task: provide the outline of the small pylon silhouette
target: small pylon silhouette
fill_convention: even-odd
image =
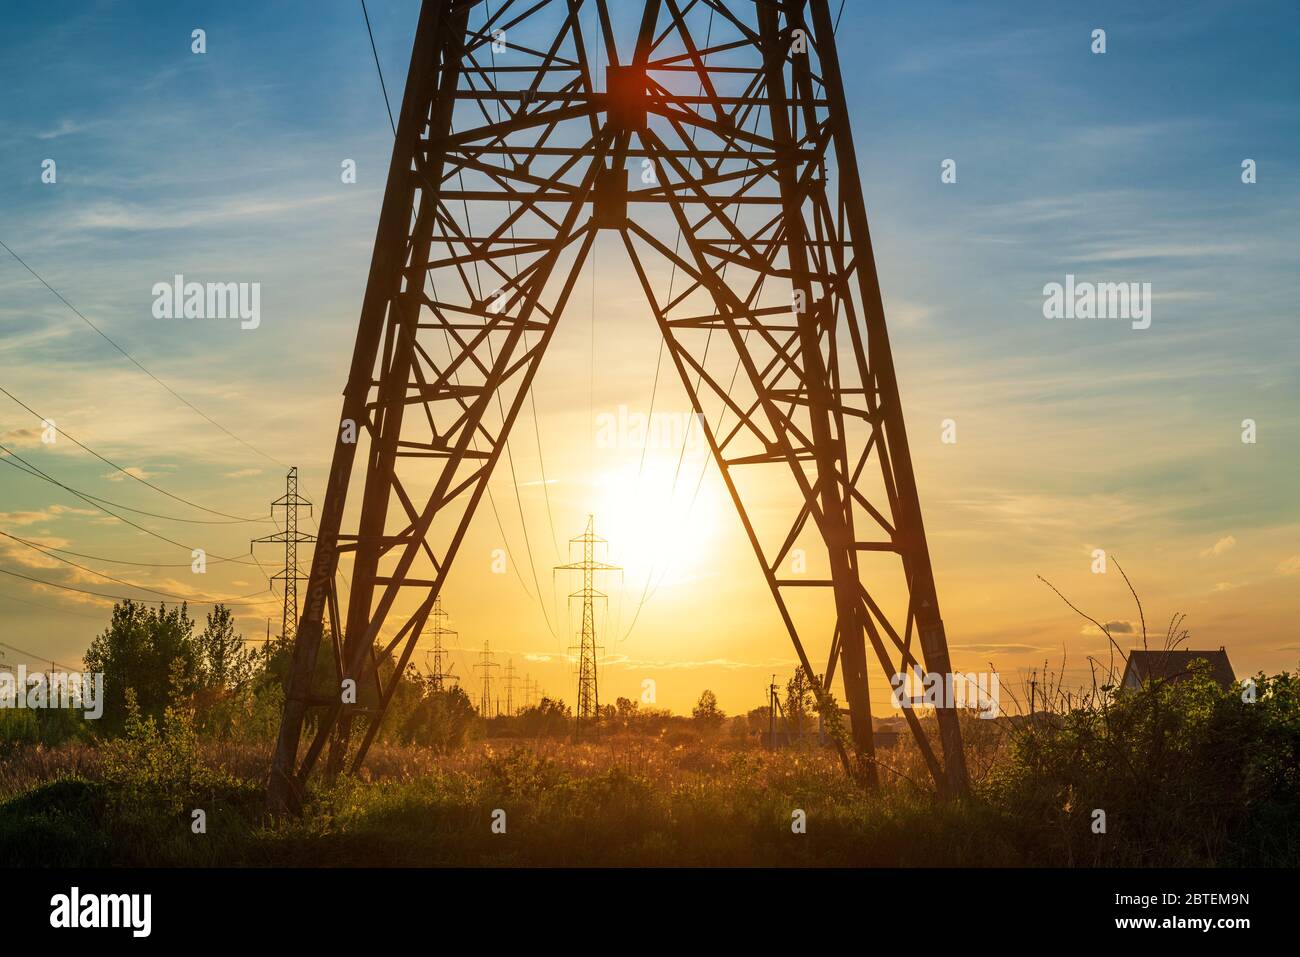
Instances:
[[[489,716],[493,701],[492,692],[492,669],[501,667],[495,660],[488,641],[485,641],[483,650],[479,656],[479,661],[474,667],[483,671],[483,677],[482,696],[480,700],[480,715],[485,718]],[[497,709],[499,713],[499,704]]]
[[[275,542],[285,544],[285,563],[282,571],[272,576],[273,581],[278,580],[283,582],[282,638],[285,642],[292,642],[296,636],[298,619],[297,582],[309,577],[300,573],[297,555],[297,544],[316,542],[316,536],[298,531],[298,508],[304,506],[310,511],[312,503],[298,494],[298,471],[296,466],[290,468],[287,474],[285,495],[272,502],[272,513],[277,506],[285,509],[284,530],[252,541],[250,544]]]
[[[582,588],[570,594],[569,599],[582,599],[582,618],[577,649],[578,653],[578,691],[575,712],[575,734],[582,734],[584,724],[595,724],[599,717],[597,661],[601,649],[597,645],[596,630],[594,620],[594,603],[596,599],[607,599],[607,594],[594,589],[594,576],[597,571],[621,571],[620,567],[595,559],[596,545],[608,545],[607,541],[594,534],[594,516],[589,515],[584,534],[570,540],[570,547],[581,544],[583,558],[579,561],[557,566],[557,570],[582,571]]]
[[[429,679],[431,688],[436,691],[446,691],[446,681],[459,681],[458,676],[444,670],[444,657],[451,658],[443,644],[443,638],[457,636],[457,631],[444,627],[444,621],[450,617],[443,609],[440,596],[435,601],[431,616],[433,623],[432,633],[433,647],[426,655],[430,669]]]
[[[505,713],[510,716],[515,715],[513,693],[514,683],[516,677],[512,658],[507,663],[502,677],[506,687],[506,702]]]

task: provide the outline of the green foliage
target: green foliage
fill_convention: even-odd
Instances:
[[[1028,724],[1017,734],[1012,760],[995,769],[987,784],[987,798],[1020,820],[1028,835],[1027,852],[1039,861],[1120,866],[1221,864],[1260,865],[1294,861],[1300,836],[1300,683],[1295,674],[1256,678],[1256,701],[1244,701],[1241,684],[1225,692],[1213,680],[1205,667],[1196,667],[1185,680],[1151,682],[1136,690],[1117,693],[1098,706],[1076,709],[1062,716],[1046,715]],[[1095,809],[1105,811],[1106,833],[1093,834],[1092,821]]]
[[[784,710],[791,731],[797,735],[804,731],[811,717],[815,712],[815,697],[812,683],[805,669],[798,666],[793,675],[787,682]]]
[[[0,857],[14,864],[97,866],[128,864],[535,864],[1285,866],[1300,865],[1300,675],[1284,673],[1223,691],[1202,667],[1183,680],[1106,693],[1062,713],[976,724],[987,734],[968,737],[967,758],[991,749],[970,801],[942,804],[926,793],[920,754],[904,745],[880,759],[902,769],[874,796],[845,778],[832,750],[815,746],[766,752],[746,742],[769,725],[766,707],[732,719],[730,736],[714,733],[726,717],[706,690],[688,719],[620,698],[609,707],[600,738],[573,743],[571,709],[550,697],[512,717],[483,721],[462,688],[437,689],[409,668],[400,678],[379,741],[397,752],[399,772],[372,782],[350,779],[317,789],[302,819],[270,823],[261,816],[266,752],[278,726],[292,649],[280,641],[255,654],[246,651],[227,609],[216,608],[198,635],[185,609],[152,609],[126,601],[86,655],[87,670],[105,672],[105,720],[86,723],[78,710],[0,711],[0,771],[27,758],[38,772],[17,776],[0,808]],[[792,730],[806,731],[817,713],[830,740],[849,741],[835,700],[802,668],[786,683],[785,710]],[[486,729],[536,741],[502,753],[465,747]],[[251,742],[257,768],[237,778],[213,755],[239,752],[239,742]],[[334,694],[329,635],[320,644],[314,692]],[[75,742],[101,722],[119,734],[94,751]],[[510,842],[492,838],[486,815],[498,807],[508,811]],[[792,808],[802,808],[817,825],[795,839],[788,825]],[[205,836],[191,833],[191,812],[200,807],[217,826]],[[64,742],[80,763],[48,764],[53,742]],[[1094,810],[1105,811],[1106,832],[1094,832]],[[392,657],[379,661],[385,679],[397,668]]]
[[[478,722],[476,711],[466,692],[459,686],[438,689],[430,683],[425,687],[423,696],[409,712],[401,726],[400,740],[404,743],[413,743],[429,747],[437,753],[444,754],[461,749],[472,737]]]
[[[256,654],[247,648],[243,639],[235,630],[233,618],[228,607],[217,604],[207,617],[205,629],[195,640],[195,647],[199,683],[203,688],[230,693],[241,691],[252,680],[257,660]]]
[[[566,706],[563,701],[543,696],[538,705],[523,710],[519,716],[519,723],[524,733],[533,736],[547,736],[563,734],[569,729],[569,723],[572,716],[571,709]]]
[[[504,753],[490,757],[486,764],[483,789],[489,794],[502,798],[534,798],[557,787],[565,780],[565,776],[556,763],[525,748],[515,747]]]
[[[184,605],[169,610],[164,606],[153,608],[128,600],[114,605],[109,627],[93,640],[84,658],[86,672],[104,674],[105,713],[99,723],[103,729],[113,732],[123,729],[127,716],[127,690],[133,690],[137,707],[144,716],[161,718],[175,689],[186,695],[196,690],[201,669],[197,644],[193,635],[194,623]],[[171,680],[178,674],[179,682]]]
[[[0,709],[0,756],[5,756],[23,748],[39,745],[57,746],[69,741],[82,740],[90,736],[89,725],[82,710],[61,708],[31,709],[7,709]]]
[[[196,635],[195,626],[186,606],[152,608],[128,600],[114,605],[109,627],[93,640],[84,658],[85,671],[104,673],[104,714],[97,727],[111,734],[123,732],[128,715],[127,694],[133,692],[136,707],[142,715],[160,721],[169,705],[191,699],[201,714],[200,726],[207,730],[226,729],[239,706],[235,700],[249,691],[259,669],[259,656],[246,648],[242,637],[236,632],[229,608],[218,604],[207,616],[204,629]]]
[[[72,774],[56,777],[0,805],[0,850],[9,866],[70,867],[105,866],[110,862],[112,834],[106,823],[109,816],[107,786]]]
[[[156,814],[176,817],[205,792],[227,782],[220,773],[208,768],[202,759],[193,708],[181,705],[167,705],[161,723],[140,711],[132,691],[128,690],[123,736],[105,743],[103,750],[103,779],[112,786],[116,812],[132,816]]]
[[[769,730],[771,722],[771,706],[765,705],[750,710],[745,716],[746,723],[748,730],[751,734],[765,733]]]

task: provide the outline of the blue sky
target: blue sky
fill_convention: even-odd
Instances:
[[[1086,553],[1100,542],[1117,550],[1160,608],[1192,610],[1209,644],[1241,644],[1238,671],[1294,666],[1298,531],[1299,245],[1300,67],[1295,56],[1300,13],[1295,3],[867,3],[849,0],[838,32],[877,259],[947,615],[976,661],[1001,649],[1014,667],[1059,651],[1078,626],[1032,578],[1039,572],[1107,607],[1124,596],[1086,576]],[[278,461],[300,464],[308,494],[321,488],[389,158],[390,134],[359,3],[64,3],[54,10],[6,5],[0,37],[0,237],[98,325],[180,393]],[[181,494],[250,515],[280,491],[282,469],[215,431],[135,370],[8,257],[0,253],[0,384],[82,440]],[[178,557],[94,516],[48,509],[84,505],[8,468],[0,476],[0,527],[87,552]],[[94,607],[14,581],[0,581],[0,639],[75,661],[96,629]],[[223,324],[159,324],[149,315],[151,285],[176,273],[262,282],[264,323],[253,333]],[[1152,328],[1043,320],[1042,286],[1070,274],[1097,281],[1150,281],[1155,299]],[[598,384],[602,407],[642,402],[653,368],[653,339],[601,327],[595,346],[615,385]],[[375,0],[369,6],[389,94],[398,107],[418,4]],[[166,507],[69,448],[46,460],[63,481],[142,508]],[[585,413],[587,383],[556,376],[539,384],[539,400],[557,438]],[[0,395],[0,435],[32,453],[32,418]],[[763,670],[782,650],[744,660],[738,635],[699,655]],[[208,530],[215,551],[242,554],[249,536],[245,526]],[[212,574],[205,593],[244,594],[262,581]],[[574,522],[586,507],[579,481],[555,490]],[[36,575],[121,591],[46,563]],[[952,416],[960,426],[957,447],[938,445],[938,422]],[[1243,417],[1258,420],[1261,441],[1248,449],[1237,438]],[[525,595],[500,596],[512,621],[531,614]],[[156,572],[147,580],[192,594],[193,582]],[[0,566],[19,569],[31,551],[0,550]],[[358,161],[358,183],[339,184],[342,159]],[[190,54],[190,30],[206,29],[208,53]],[[1258,183],[1241,184],[1242,159],[1257,160]],[[41,184],[43,159],[57,160],[58,184]],[[1107,53],[1089,52],[1092,29],[1106,29]],[[940,162],[957,161],[957,183],[940,183]],[[469,616],[463,631],[491,632],[491,620]],[[571,359],[584,343],[580,336],[555,347]]]

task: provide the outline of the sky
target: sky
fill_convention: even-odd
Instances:
[[[1108,643],[1038,579],[1042,576],[1133,648],[1140,615],[1116,566],[1093,573],[1095,548],[1123,563],[1156,643],[1175,612],[1186,613],[1192,648],[1226,647],[1239,677],[1300,663],[1300,513],[1293,490],[1300,457],[1299,234],[1300,67],[1293,56],[1300,11],[1287,3],[846,3],[838,33],[864,191],[935,572],[955,667],[999,671],[1013,689],[1043,665],[1079,682]],[[277,568],[274,546],[248,544],[275,526],[230,522],[143,486],[78,447],[68,436],[178,497],[233,516],[264,516],[295,464],[305,497],[320,503],[386,175],[392,135],[359,3],[68,3],[54,10],[5,4],[0,38],[0,240],[157,379],[136,366],[0,249],[0,385],[37,415],[0,393],[0,443],[50,475],[171,541],[149,536],[62,488],[8,465],[0,471],[0,532],[65,551],[80,570],[5,536],[0,547],[0,664],[77,663],[112,603],[28,579],[111,594],[232,597],[243,634],[260,639],[280,608],[261,571]],[[590,447],[599,422],[647,409],[659,338],[626,269],[607,259],[579,283],[592,300],[559,330],[534,388],[538,425],[511,443],[516,475],[493,476],[493,509],[479,514],[445,592],[456,673],[474,690],[482,642],[553,695],[573,702],[571,580],[552,571],[591,513],[623,575],[603,581],[601,700],[637,696],[650,678],[659,706],[686,712],[706,687],[729,714],[760,706],[771,674],[791,674],[796,660],[721,482],[698,444],[687,448],[678,482],[673,427],[690,408],[680,385],[656,394],[666,433],[639,469],[639,449]],[[152,287],[180,274],[262,284],[261,325],[158,321]],[[1044,285],[1066,279],[1152,284],[1152,325],[1044,318]],[[396,111],[419,6],[412,0],[371,0],[374,41]],[[201,578],[189,570],[191,547],[205,547],[212,563]],[[883,675],[872,681],[875,713],[889,713]],[[55,420],[62,438],[43,444],[40,417]],[[633,25],[639,5],[619,0],[613,13]],[[490,555],[504,544],[509,571],[494,575]],[[207,53],[191,53],[193,29],[206,30]],[[356,160],[356,183],[341,183],[340,163]],[[1092,53],[1094,29],[1106,30],[1106,53]],[[1242,183],[1243,160],[1255,160],[1256,183]],[[941,181],[943,161],[955,161],[956,182]],[[1244,419],[1255,421],[1256,442],[1242,442]],[[957,442],[943,442],[944,420],[955,422]]]

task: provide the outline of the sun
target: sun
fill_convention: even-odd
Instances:
[[[640,592],[648,584],[652,591],[680,586],[705,576],[713,563],[722,499],[721,482],[707,450],[688,448],[683,456],[679,449],[648,456],[643,467],[635,462],[603,472],[597,479],[595,522],[597,534],[609,540],[608,561],[623,567],[625,587]]]

